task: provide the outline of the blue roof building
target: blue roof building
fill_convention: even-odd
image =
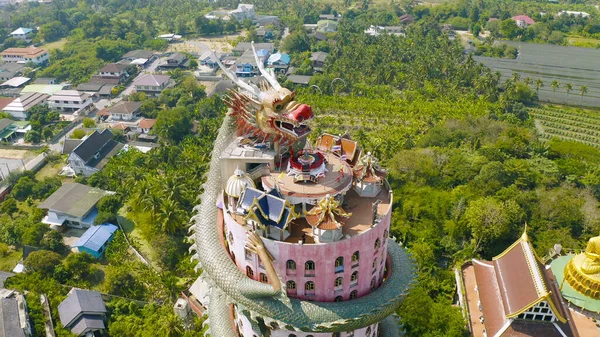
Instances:
[[[281,53],[277,52],[279,53],[272,54],[268,59],[267,63],[269,66],[278,65],[289,65],[290,61],[290,56],[287,54]]]
[[[72,247],[76,247],[80,253],[84,252],[88,253],[96,258],[100,258],[103,254],[107,246],[113,238],[115,231],[119,228],[112,224],[107,223],[102,225],[91,226],[79,239]]]

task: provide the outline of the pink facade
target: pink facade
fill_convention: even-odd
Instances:
[[[278,274],[286,285],[290,296],[308,300],[320,301],[348,300],[352,297],[361,297],[380,285],[384,274],[387,246],[387,238],[389,231],[391,212],[391,205],[384,217],[370,229],[358,235],[336,242],[320,244],[296,244],[262,238],[265,246],[275,259],[274,266]],[[265,281],[266,273],[257,256],[245,251],[246,230],[233,219],[228,212],[224,212],[225,228],[230,251],[234,255],[236,264],[239,269],[251,275],[254,280]],[[314,270],[308,272],[305,268],[307,261],[314,261]],[[293,261],[296,266],[296,270],[285,268],[289,265],[288,261]],[[307,282],[314,282],[314,290],[306,290],[307,286]],[[337,267],[335,261],[343,257],[343,264]],[[358,261],[353,262],[352,257],[358,251]],[[289,289],[293,286],[288,281],[295,282],[296,290]]]

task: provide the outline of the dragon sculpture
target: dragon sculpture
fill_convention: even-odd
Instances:
[[[221,69],[241,90],[231,92],[226,101],[230,108],[216,137],[209,169],[200,204],[195,207],[196,214],[192,217],[191,238],[194,242],[189,251],[195,252],[192,258],[198,261],[197,268],[203,270],[201,277],[210,289],[208,315],[209,334],[213,337],[237,337],[236,328],[231,318],[231,305],[235,304],[255,324],[255,330],[267,335],[267,327],[279,328],[291,331],[318,332],[339,332],[356,330],[379,322],[381,336],[392,337],[399,335],[398,325],[390,316],[398,309],[414,276],[414,266],[404,249],[396,244],[388,244],[388,252],[392,273],[376,291],[349,302],[314,302],[287,297],[285,286],[278,277],[267,284],[250,279],[235,265],[221,241],[217,219],[219,210],[217,206],[222,189],[220,156],[236,134],[265,141],[270,140],[281,145],[289,145],[308,134],[311,129],[306,125],[313,117],[311,106],[294,102],[294,93],[281,87],[273,75],[264,69],[252,44],[258,68],[270,85],[262,84],[262,88],[239,79],[219,62]],[[263,256],[270,256],[257,235],[250,232],[247,247]]]
[[[231,70],[227,69],[218,61],[220,67],[227,76],[245,91],[230,91],[230,95],[226,97],[225,101],[230,108],[229,115],[235,118],[239,135],[247,135],[263,141],[272,141],[285,146],[292,144],[298,139],[310,134],[310,128],[307,124],[314,117],[311,107],[305,104],[300,104],[294,100],[295,93],[281,86],[275,77],[264,69],[263,63],[257,56],[254,44],[252,46],[256,62],[260,71],[270,86],[263,82],[260,89],[257,85],[239,80]]]

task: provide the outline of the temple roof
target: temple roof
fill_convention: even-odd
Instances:
[[[343,225],[346,219],[350,217],[353,213],[346,213],[335,198],[328,195],[322,199],[310,210],[305,213],[306,221],[313,227],[324,230],[333,230],[340,229]]]
[[[356,180],[361,181],[368,183],[376,183],[380,182],[384,179],[387,174],[387,172],[378,165],[378,161],[369,151],[367,154],[361,157],[360,164],[357,164],[353,169],[353,174]]]
[[[348,163],[353,164],[357,161],[360,155],[360,149],[357,142],[350,139],[346,136],[336,136],[329,134],[325,133],[320,137],[319,137],[316,143],[317,149],[324,151],[328,151],[333,153],[346,160]]]
[[[243,193],[239,201],[239,206],[245,211],[247,219],[251,219],[259,223],[264,226],[274,226],[282,229],[286,228],[290,221],[297,217],[296,216],[290,205],[286,200],[279,197],[274,193],[267,193],[248,186]]]
[[[545,268],[544,265],[536,255],[525,232],[520,238],[503,252],[489,261],[473,259],[473,264],[477,286],[484,322],[488,336],[509,336],[514,337],[537,336],[559,337],[570,336],[579,337],[569,311],[561,297],[558,286],[550,270]],[[558,320],[553,322],[520,319],[519,316],[541,302],[546,302]]]

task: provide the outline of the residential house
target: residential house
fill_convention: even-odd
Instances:
[[[9,104],[13,101],[16,99],[12,97],[9,98],[7,97],[0,97],[0,111],[1,111]]]
[[[467,314],[472,328],[476,324],[479,331],[484,330],[483,336],[508,337],[527,336],[562,337],[576,337],[580,336],[569,308],[561,296],[560,288],[550,268],[545,266],[542,260],[538,258],[525,232],[521,237],[509,247],[490,261],[477,259],[473,259],[468,266],[462,269],[462,283],[457,286],[464,289],[466,302],[463,297],[460,302],[468,306]]]
[[[46,94],[32,92],[28,92],[23,94],[19,97],[15,99],[6,106],[2,111],[10,114],[14,117],[20,119],[27,119],[27,112],[35,106],[42,104],[45,104],[50,96]]]
[[[34,47],[22,48],[13,47],[5,50],[0,53],[3,62],[11,63],[15,62],[24,64],[29,62],[33,62],[37,65],[47,62],[49,58],[49,54],[46,50],[39,48]]]
[[[32,331],[28,313],[27,303],[24,296],[21,294],[12,290],[4,289],[0,286],[0,336],[5,337],[27,337],[32,336]]]
[[[320,14],[319,16],[319,20],[328,20],[337,21],[339,20],[341,16],[333,14]]]
[[[138,115],[140,108],[143,104],[141,102],[129,101],[122,101],[111,107],[107,110],[112,120],[123,120],[130,121],[136,119]]]
[[[172,85],[171,78],[170,76],[166,75],[144,74],[134,80],[133,84],[137,92],[143,92],[150,96],[158,96],[165,89]]]
[[[25,121],[15,121],[8,119],[0,119],[0,141],[4,141],[9,142],[13,140],[20,134],[23,136],[26,133],[31,130],[31,126],[29,122]]]
[[[272,40],[273,38],[273,32],[272,30],[265,27],[259,27],[256,31],[256,35],[261,38],[265,41]]]
[[[329,54],[325,52],[313,52],[311,55],[310,60],[312,63],[313,69],[316,71],[322,72],[322,69],[325,64],[327,58]]]
[[[286,79],[292,83],[302,85],[308,85],[310,80],[312,77],[313,76],[301,75],[289,75]]]
[[[100,225],[95,225],[88,228],[84,234],[80,237],[76,243],[72,245],[73,248],[77,248],[78,252],[82,253],[84,252],[89,254],[98,259],[103,255],[108,244],[112,241],[114,234],[118,228],[115,225],[108,223]]]
[[[98,214],[96,206],[99,200],[103,197],[115,193],[77,183],[65,183],[37,207],[47,210],[47,215],[43,218],[41,222],[49,225],[54,228],[60,228],[64,225],[69,227],[80,228],[89,228],[93,223]]]
[[[240,3],[236,9],[229,12],[229,15],[233,18],[240,22],[246,19],[254,20],[255,16],[254,5],[252,4],[242,4]]]
[[[401,25],[407,25],[413,23],[415,20],[413,16],[409,14],[405,14],[401,16],[400,15],[399,20]]]
[[[30,93],[39,93],[46,94],[50,96],[61,90],[65,89],[65,85],[61,84],[31,84],[26,86],[22,89],[21,94]]]
[[[252,48],[252,47],[250,42],[239,42],[232,50],[233,56],[240,56],[250,49],[251,52]],[[274,50],[274,44],[272,43],[255,43],[255,48],[257,51],[262,49],[267,50],[269,54],[272,54]]]
[[[69,291],[67,298],[59,304],[58,309],[60,320],[63,326],[77,336],[94,336],[94,332],[101,332],[106,330],[106,323],[107,309],[99,292],[74,288]]]
[[[314,32],[309,35],[313,37],[318,41],[327,41],[328,39],[327,35],[325,33],[317,31],[314,31]]]
[[[262,27],[271,25],[277,29],[281,28],[280,27],[280,21],[278,17],[277,16],[267,15],[256,15],[254,21],[253,19],[252,23]]]
[[[165,62],[159,65],[158,68],[163,69],[164,69],[187,68],[189,65],[189,61],[186,55],[182,53],[174,53],[173,54],[166,58]]]
[[[16,63],[5,63],[0,65],[0,81],[6,81],[16,76],[20,76],[24,73],[22,72],[25,67],[25,65],[24,64]]]
[[[69,154],[67,161],[70,168],[77,174],[81,174],[87,177],[94,173],[99,171],[105,166],[109,159],[118,153],[124,145],[112,139],[113,135],[110,130],[106,129],[101,132],[95,131],[90,135],[80,141],[80,142]],[[66,152],[63,146],[63,154]]]
[[[23,85],[31,80],[31,78],[19,76],[10,79],[0,84],[0,87],[7,87],[18,88],[23,86]]]
[[[247,50],[243,55],[238,58],[235,65],[235,70],[236,76],[241,77],[251,77],[256,76],[259,72],[254,55],[253,50]]]
[[[41,77],[34,80],[33,84],[51,84],[49,85],[57,84],[56,82],[56,78],[42,77]]]
[[[182,37],[181,35],[177,35],[172,33],[166,33],[168,34],[163,34],[158,36],[157,38],[158,38],[171,42],[174,40],[176,41],[181,39]]]
[[[27,40],[31,38],[31,34],[33,33],[33,30],[34,29],[21,27],[10,33],[10,36],[16,39],[25,40]]]
[[[200,65],[206,66],[212,68],[217,68],[219,67],[218,63],[219,59],[217,55],[215,55],[215,53],[211,51],[207,51],[200,56],[199,61]]]
[[[91,80],[100,80],[97,82],[102,82],[116,84],[125,82],[129,76],[126,70],[127,69],[127,65],[116,63],[109,63],[104,66],[99,70],[98,74],[93,76]]]
[[[577,17],[586,18],[590,17],[590,14],[586,12],[576,11],[570,11],[562,10],[557,13],[558,16],[566,15],[569,16],[571,15]]]
[[[511,18],[512,20],[516,22],[517,26],[521,28],[525,28],[531,25],[535,24],[535,21],[530,17],[526,15],[519,15]]]
[[[400,36],[405,36],[405,27],[403,26],[383,26],[384,29],[388,34]]]
[[[152,129],[156,121],[155,119],[150,119],[144,118],[140,120],[138,124],[137,130],[139,133],[148,134]]]
[[[328,33],[337,32],[338,22],[330,20],[321,20],[317,22],[317,31],[319,31],[324,33]]]
[[[51,109],[53,109],[65,112],[78,112],[91,107],[93,103],[92,98],[89,94],[75,90],[59,90],[48,99],[48,104]]]
[[[107,98],[111,98],[113,90],[116,86],[116,84],[107,83],[99,82],[93,80],[89,82],[79,84],[76,88],[77,91],[83,92],[92,96],[92,97]]]
[[[122,60],[126,60],[131,62],[131,63],[140,65],[145,67],[150,64],[157,58],[157,54],[153,51],[141,50],[133,50],[122,56]]]
[[[370,25],[370,27],[368,29],[364,30],[364,33],[371,36],[377,36],[381,35],[381,33],[385,31],[385,28],[382,26],[378,26]]]
[[[280,52],[270,55],[267,61],[267,66],[272,69],[277,73],[285,74],[286,73],[290,63],[291,57],[287,54],[285,54]]]

